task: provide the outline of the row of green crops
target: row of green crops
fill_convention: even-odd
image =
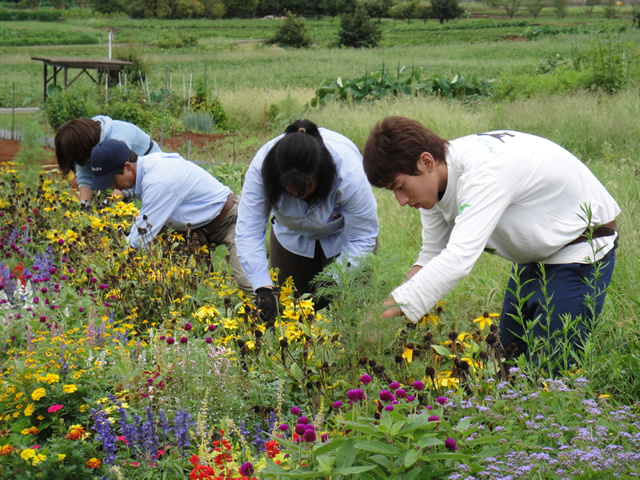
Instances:
[[[324,81],[316,90],[313,98],[310,103],[313,107],[324,105],[337,100],[359,102],[367,100],[380,100],[387,97],[408,96],[433,95],[452,98],[463,97],[485,97],[489,95],[490,85],[488,81],[482,80],[474,75],[467,77],[457,74],[449,78],[433,76],[427,77],[422,67],[399,68],[395,71],[383,70],[369,73],[367,72],[361,77],[353,79],[343,79],[339,76],[337,79]]]

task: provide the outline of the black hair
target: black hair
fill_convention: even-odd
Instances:
[[[136,152],[132,150],[130,150],[128,156],[126,160],[116,171],[116,175],[120,175],[124,174],[125,168],[125,163],[127,162],[132,163],[136,163],[138,158],[138,156]]]
[[[311,205],[321,202],[328,197],[336,177],[336,166],[330,153],[324,143],[317,125],[311,121],[306,119],[294,122],[285,129],[285,134],[268,152],[262,166],[262,174],[266,199],[266,212],[269,213],[286,191],[284,186],[296,196],[302,196],[307,193],[310,187],[315,183],[317,187],[304,199]]]

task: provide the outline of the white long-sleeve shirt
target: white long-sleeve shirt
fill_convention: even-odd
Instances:
[[[280,244],[290,252],[305,257],[314,258],[315,242],[319,241],[327,259],[338,255],[341,261],[354,260],[374,250],[378,233],[377,204],[370,185],[364,173],[361,154],[352,141],[338,133],[320,127],[322,138],[336,165],[337,175],[327,199],[321,203],[309,206],[306,202],[284,192],[271,213],[276,218],[272,228]],[[272,284],[269,272],[265,242],[268,217],[266,210],[266,200],[261,169],[267,153],[283,135],[266,143],[256,154],[247,171],[238,210],[238,220],[236,226],[236,247],[242,267],[254,289]]]
[[[205,225],[218,216],[222,210],[231,190],[216,179],[213,175],[194,163],[185,159],[176,153],[156,153],[139,157],[136,163],[136,178],[134,194],[142,199],[142,204],[138,215],[127,238],[127,243],[135,248],[139,248],[156,236],[165,225],[176,230],[185,230],[188,223],[194,228]],[[148,233],[141,237],[138,228],[146,229]]]
[[[394,290],[391,294],[410,320],[416,322],[465,277],[485,249],[513,262],[520,263],[540,262],[549,264],[586,263],[603,258],[614,246],[615,236],[595,238],[592,246],[587,242],[566,246],[581,235],[588,226],[584,206],[589,205],[592,227],[613,221],[620,212],[618,204],[588,168],[567,150],[544,138],[513,131],[501,131],[469,136],[453,140],[450,144],[446,161],[448,174],[446,192],[432,209],[421,209],[423,246],[415,264],[422,267],[411,279]]]

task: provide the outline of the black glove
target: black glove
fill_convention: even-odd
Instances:
[[[273,290],[266,287],[261,287],[256,290],[256,305],[264,322],[274,322],[278,312],[278,307],[275,295]]]

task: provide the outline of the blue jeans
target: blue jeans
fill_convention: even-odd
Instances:
[[[512,342],[517,346],[516,355],[524,354],[529,357],[535,352],[529,352],[527,343],[522,338],[532,332],[534,337],[549,340],[549,352],[553,352],[556,343],[560,337],[554,338],[554,332],[561,332],[563,327],[562,317],[568,315],[574,319],[580,316],[582,320],[577,322],[576,329],[570,333],[569,338],[574,348],[580,348],[592,328],[594,317],[599,317],[615,265],[615,247],[605,257],[594,264],[544,264],[544,279],[540,264],[534,263],[514,265],[504,298],[500,322],[499,336],[502,346],[506,349]],[[599,268],[599,278],[595,284],[595,270]],[[539,316],[539,321],[531,327],[531,322]],[[547,311],[552,311],[551,318],[547,318]],[[521,291],[515,292],[519,283]],[[522,303],[519,313],[517,306]],[[523,317],[520,321],[516,320],[519,316]],[[594,285],[596,294],[594,303]]]

